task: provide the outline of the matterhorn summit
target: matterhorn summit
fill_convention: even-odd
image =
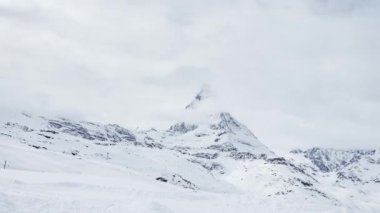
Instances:
[[[238,121],[229,113],[221,110],[217,103],[216,92],[212,90],[210,86],[205,85],[196,95],[193,101],[185,107],[186,112],[184,116],[183,120],[171,126],[170,130],[174,132],[178,132],[182,133],[193,132],[197,135],[202,135],[202,146],[208,145],[212,145],[216,143],[231,146],[233,145],[239,147],[241,150],[253,152],[258,155],[262,154],[264,156],[270,155],[273,156],[273,152],[269,151],[269,149],[261,143],[255,135],[244,125]],[[190,146],[194,146],[194,142],[188,145]],[[188,141],[187,139],[182,141]]]

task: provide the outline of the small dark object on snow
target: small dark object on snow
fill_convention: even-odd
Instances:
[[[34,145],[27,145],[36,149],[42,149],[47,150],[47,148],[42,146]]]
[[[162,177],[158,177],[158,178],[155,179],[162,182],[168,182],[168,180]]]

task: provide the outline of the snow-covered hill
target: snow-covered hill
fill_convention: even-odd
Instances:
[[[272,152],[245,126],[235,119],[231,114],[224,112],[217,112],[206,114],[199,110],[204,100],[210,100],[204,90],[186,108],[186,117],[164,130],[142,130],[128,129],[115,124],[103,124],[72,120],[56,117],[49,118],[25,113],[9,113],[7,117],[0,121],[0,161],[3,165],[0,174],[0,212],[250,212],[260,209],[260,212],[352,212],[363,211],[374,212],[380,210],[380,203],[375,197],[380,195],[379,180],[379,150],[356,150],[346,151],[315,149],[304,151],[299,150],[293,151],[289,160]]]

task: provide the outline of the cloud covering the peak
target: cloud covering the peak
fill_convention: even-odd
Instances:
[[[129,127],[137,126],[166,128],[174,121],[204,83],[210,84],[217,94],[218,104],[248,126],[268,146],[282,148],[319,146],[338,147],[378,146],[380,138],[380,72],[380,2],[375,0],[289,0],[227,0],[185,1],[163,0],[157,1],[117,0],[113,1],[99,0],[21,0],[17,1],[1,0],[0,5],[0,107],[44,113],[58,114],[103,122],[120,123]]]

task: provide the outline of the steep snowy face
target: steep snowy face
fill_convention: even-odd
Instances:
[[[193,148],[197,148],[218,147],[222,149],[221,147],[231,147],[237,151],[250,153],[258,158],[260,156],[275,157],[274,153],[269,150],[265,145],[261,143],[255,135],[245,126],[239,122],[228,113],[223,112],[211,115],[203,115],[205,117],[179,122],[171,126],[167,131],[162,134],[165,136],[159,136],[165,138],[165,143],[177,146],[183,146]]]
[[[262,144],[254,134],[244,125],[236,120],[230,113],[221,111],[215,107],[209,107],[217,105],[215,102],[215,93],[211,91],[210,87],[205,86],[195,97],[193,101],[185,107],[185,117],[187,117],[186,121],[181,121],[171,126],[169,132],[179,146],[181,144],[185,146],[194,147],[224,146],[233,147],[239,151],[252,153],[258,156],[268,156],[275,157],[274,153],[269,150],[266,146]],[[192,138],[196,138],[195,142]]]
[[[294,150],[290,152],[295,155],[300,155],[311,162],[309,165],[317,171],[327,174],[331,174],[335,175],[338,181],[349,181],[359,183],[378,183],[380,179],[380,149],[355,149],[341,150],[333,149],[314,148],[303,151],[301,150]]]
[[[47,119],[49,130],[45,131],[46,132],[58,131],[69,134],[69,135],[81,137],[81,138],[90,140],[107,141],[115,142],[130,141],[135,141],[136,139],[134,135],[128,130],[118,125],[114,124],[103,125],[87,122],[76,122],[61,118],[62,119],[48,120]]]
[[[313,148],[305,151],[305,156],[311,160],[321,171],[326,172],[337,171],[341,169],[357,162],[364,157],[369,157],[375,154],[376,150],[339,150],[329,149]]]

